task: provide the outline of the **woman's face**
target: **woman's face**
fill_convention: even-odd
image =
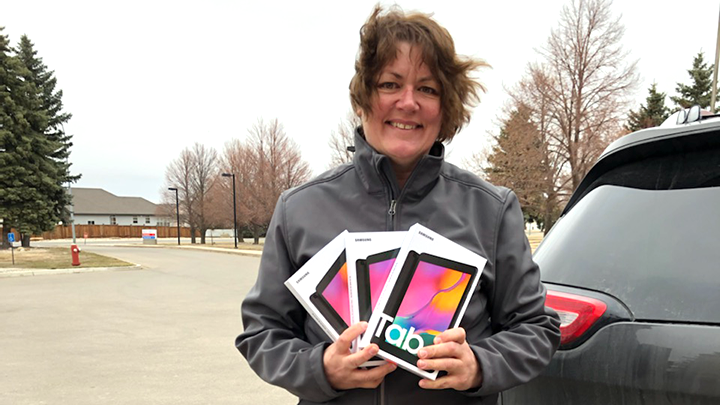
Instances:
[[[397,57],[381,70],[376,86],[376,91],[371,102],[371,114],[362,114],[362,124],[367,142],[377,151],[389,157],[396,167],[406,170],[412,170],[422,156],[428,153],[440,131],[442,116],[440,101],[440,85],[423,62],[419,50],[404,42],[397,46]]]

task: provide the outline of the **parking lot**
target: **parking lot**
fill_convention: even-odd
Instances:
[[[255,257],[193,250],[92,246],[88,243],[87,250],[142,264],[140,269],[19,277],[0,278],[0,356],[3,366],[0,370],[0,403],[5,404],[279,404],[297,403],[297,399],[280,389],[267,385],[256,377],[234,346],[234,339],[241,330],[240,303],[255,280],[259,259]]]

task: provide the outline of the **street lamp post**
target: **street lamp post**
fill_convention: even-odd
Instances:
[[[177,231],[178,245],[180,245],[180,232],[179,211],[179,204],[178,193],[178,189],[174,187],[168,188],[168,190],[176,192],[175,193],[176,197],[176,213],[177,227]]]
[[[236,203],[236,195],[235,178],[235,174],[233,173],[222,173],[223,178],[224,177],[232,177],[233,189],[233,207],[234,229],[234,239],[235,249],[237,249],[238,240],[237,229]]]

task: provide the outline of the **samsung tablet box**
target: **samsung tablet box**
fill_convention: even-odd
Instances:
[[[397,232],[375,232],[347,233],[346,238],[346,253],[348,270],[348,280],[350,300],[351,324],[361,321],[368,321],[388,277],[407,232],[403,231]],[[374,358],[364,364],[366,366],[383,364],[385,360]]]
[[[346,250],[348,261],[348,276],[351,295],[351,319],[353,323],[360,321],[368,321],[393,266],[407,232],[400,231],[396,232],[378,232],[348,233],[346,237]]]
[[[290,290],[311,316],[333,341],[337,340],[340,334],[351,324],[350,313],[350,302],[345,245],[346,236],[348,232],[344,231],[330,242],[310,259],[285,282],[286,287]]]
[[[398,253],[369,321],[369,326],[360,343],[361,348],[375,342],[380,347],[379,356],[395,363],[399,366],[424,378],[435,380],[439,371],[422,370],[416,367],[418,359],[417,353],[422,347],[432,345],[434,338],[445,330],[459,326],[460,322],[486,263],[486,259],[417,223],[411,227]]]

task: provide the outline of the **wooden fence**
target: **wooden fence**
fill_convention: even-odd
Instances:
[[[157,229],[157,238],[177,238],[177,227],[173,226],[140,226],[118,225],[87,225],[77,224],[75,227],[76,239],[83,239],[87,234],[87,238],[142,238],[142,229]],[[53,231],[45,232],[40,236],[44,239],[65,239],[72,238],[72,228],[69,226],[58,225]],[[191,236],[189,227],[180,227],[180,237],[189,237]],[[200,237],[200,233],[196,230],[196,237]]]

